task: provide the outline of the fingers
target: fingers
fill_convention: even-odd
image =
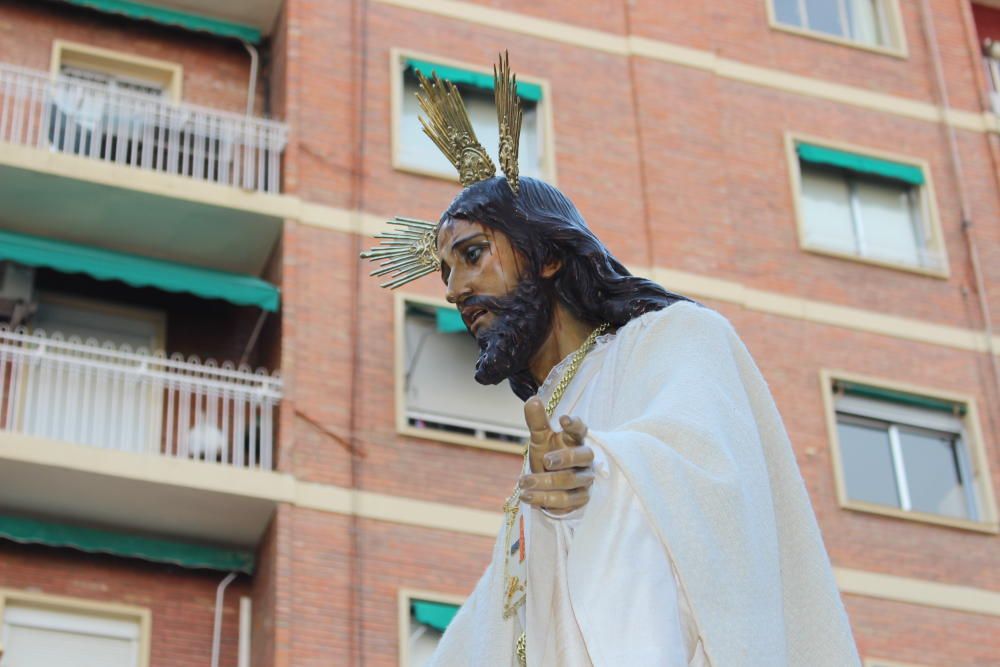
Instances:
[[[581,468],[589,466],[593,463],[594,457],[594,452],[588,445],[579,445],[573,447],[552,451],[545,454],[541,460],[545,470],[550,472],[575,468]]]
[[[565,446],[571,447],[582,446],[587,433],[587,427],[582,420],[578,418],[573,418],[565,415],[560,418],[560,424],[564,430],[562,433],[562,441]]]
[[[531,444],[538,445],[546,444],[551,433],[548,418],[546,414],[544,405],[539,397],[532,397],[525,402],[524,409],[525,421],[529,429],[531,436]]]
[[[521,501],[546,510],[569,511],[583,507],[589,499],[589,486],[570,490],[548,491],[533,491],[521,493]]]
[[[588,487],[594,483],[594,474],[591,469],[579,470],[574,469],[554,472],[523,475],[518,483],[522,490],[550,491],[555,490],[568,490]]]

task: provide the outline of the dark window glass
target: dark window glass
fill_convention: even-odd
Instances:
[[[847,36],[845,28],[841,20],[840,3],[832,0],[806,0],[806,8],[808,27],[813,30],[837,36]]]
[[[846,484],[848,497],[853,500],[857,500],[895,507],[900,507],[894,473],[887,427],[846,416],[838,415],[838,430],[844,477]]]
[[[776,22],[784,24],[802,27],[802,19],[799,12],[799,7],[798,0],[773,0],[773,4]]]
[[[899,428],[900,443],[909,489],[912,510],[963,518],[968,518],[964,490],[957,460],[953,435]]]

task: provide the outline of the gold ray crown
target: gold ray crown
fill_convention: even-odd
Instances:
[[[423,131],[437,146],[457,170],[463,187],[496,176],[496,167],[487,152],[477,139],[467,110],[456,86],[449,81],[439,79],[434,71],[429,79],[417,70],[417,75],[422,94],[417,92],[417,100],[424,114],[420,118]],[[388,223],[397,229],[374,235],[381,241],[380,245],[361,254],[361,258],[382,263],[370,276],[390,275],[391,279],[380,286],[393,289],[441,268],[436,252],[437,224],[411,218],[396,217]],[[510,73],[508,55],[505,51],[494,66],[494,96],[499,129],[499,162],[508,184],[516,197],[519,191],[518,159],[520,131],[523,115],[517,91],[516,75]]]

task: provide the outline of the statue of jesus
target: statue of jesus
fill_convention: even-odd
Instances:
[[[572,202],[553,185],[517,175],[516,83],[503,58],[495,76],[504,176],[498,176],[464,118],[457,90],[446,82],[422,79],[425,129],[459,169],[464,187],[435,225],[406,219],[394,221],[404,230],[385,235],[386,245],[364,255],[384,262],[380,273],[396,272],[390,287],[436,270],[480,350],[474,378],[485,385],[506,381],[521,400],[530,437],[521,474],[504,507],[504,519],[490,565],[444,635],[429,665],[444,667],[634,667],[855,667],[860,662],[815,518],[780,417],[763,378],[729,321],[715,311],[630,273],[593,234]]]

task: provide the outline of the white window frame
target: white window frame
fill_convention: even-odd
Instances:
[[[132,54],[59,39],[53,41],[50,68],[51,75],[55,80],[64,66],[104,73],[113,79],[121,79],[127,81],[136,81],[158,85],[163,88],[165,97],[174,102],[180,102],[182,95],[183,67],[175,62],[139,56]]]
[[[523,454],[523,442],[506,442],[502,440],[471,435],[432,428],[423,428],[412,426],[409,422],[410,417],[420,417],[408,410],[405,389],[405,376],[407,363],[405,322],[407,304],[429,307],[454,309],[454,305],[443,300],[406,293],[396,292],[394,307],[395,365],[394,376],[396,411],[396,429],[399,434],[424,439],[475,447],[519,455]],[[493,426],[486,428],[475,422],[458,417],[448,420],[436,418],[437,423],[476,430],[477,429],[520,437],[526,441],[528,434],[527,427],[522,431],[511,431]],[[470,378],[473,370],[469,368]]]
[[[820,374],[833,470],[839,505],[846,509],[995,534],[998,530],[998,515],[975,397],[841,371],[823,369]],[[938,431],[952,432],[957,419],[960,423],[959,433],[959,458],[967,502],[971,499],[975,508],[975,518],[965,519],[907,509],[905,479],[898,439],[894,441],[890,432],[890,444],[895,476],[904,481],[900,492],[901,508],[852,499],[848,497],[839,439],[838,416],[841,412],[865,418]],[[954,403],[965,408],[964,416],[939,415],[889,403],[875,407],[875,402],[849,396],[837,397],[834,388],[838,380]]]
[[[793,132],[785,132],[785,142],[791,195],[800,249],[812,254],[823,255],[947,280],[951,274],[937,203],[931,170],[927,162],[916,158]],[[923,241],[923,247],[917,247],[922,256],[938,258],[936,262],[916,264],[896,261],[860,254],[864,247],[863,232],[855,227],[856,242],[859,252],[846,252],[821,245],[810,241],[802,203],[802,163],[796,149],[799,142],[912,166],[922,170],[925,182],[921,185],[912,187],[910,200],[919,241]],[[853,225],[863,224],[862,217],[856,201],[852,194],[851,214]]]
[[[413,667],[410,663],[409,646],[410,634],[410,604],[415,600],[433,602],[460,606],[465,603],[466,598],[462,596],[452,595],[436,592],[405,588],[401,588],[398,592],[398,627],[399,667]]]
[[[8,606],[28,607],[43,612],[50,612],[88,616],[93,618],[97,625],[103,620],[108,626],[123,623],[135,624],[139,630],[136,640],[137,667],[150,667],[152,615],[150,608],[34,592],[0,588],[0,628],[5,627],[5,611]],[[0,659],[4,648],[0,643]]]
[[[838,36],[801,26],[786,24],[778,21],[773,0],[763,0],[766,6],[769,25],[771,29],[876,53],[906,59],[909,54],[899,0],[878,0],[878,10],[881,28],[885,31],[888,43],[884,45],[876,45],[866,44],[847,37]],[[806,11],[800,5],[800,11],[804,16]],[[804,0],[798,1],[804,6]],[[841,18],[845,22],[846,17]]]
[[[459,183],[458,173],[454,170],[438,171],[407,164],[400,159],[402,139],[400,129],[402,116],[404,89],[404,76],[407,60],[412,59],[430,62],[467,71],[492,75],[492,69],[436,55],[394,48],[390,52],[390,130],[392,165],[395,170]],[[553,185],[558,184],[555,161],[555,145],[551,95],[549,81],[517,72],[518,81],[539,85],[542,89],[542,97],[537,104],[537,117],[538,129],[542,134],[539,150],[540,178]],[[494,155],[490,157],[498,164],[498,157]]]

